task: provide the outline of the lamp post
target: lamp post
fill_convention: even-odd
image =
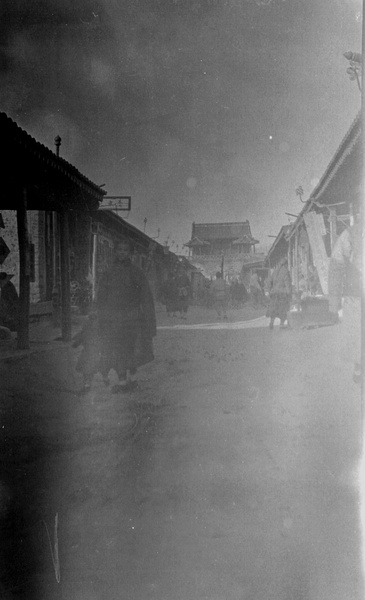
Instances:
[[[304,203],[302,199],[303,194],[304,196],[304,191],[302,187],[303,186],[298,186],[295,191],[297,196],[299,197],[301,202]]]

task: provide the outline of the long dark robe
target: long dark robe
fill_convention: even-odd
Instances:
[[[128,369],[134,372],[139,365],[148,360],[141,358],[141,352],[137,350],[137,340],[140,346],[149,348],[147,354],[151,357],[152,338],[156,335],[156,323],[155,310],[153,298],[147,278],[141,270],[128,259],[124,261],[116,261],[110,270],[105,273],[100,283],[97,301],[98,319],[102,353],[103,369],[114,368],[120,376]]]

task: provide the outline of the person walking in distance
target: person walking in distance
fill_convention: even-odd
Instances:
[[[177,273],[176,282],[177,287],[178,291],[178,309],[180,313],[180,317],[183,319],[186,319],[189,306],[189,302],[191,294],[191,284],[188,276],[185,272],[183,268],[180,266]]]
[[[290,304],[292,295],[292,284],[290,274],[288,267],[288,259],[285,257],[280,260],[278,264],[274,269],[268,280],[268,288],[270,299],[266,315],[270,320],[269,327],[273,330],[275,318],[280,318],[280,327],[284,329],[287,318],[287,314],[290,308]]]
[[[258,275],[256,271],[254,271],[251,276],[250,281],[249,287],[253,308],[257,308],[261,305],[263,305],[263,300],[264,296],[263,292]]]
[[[128,241],[122,241],[117,243],[115,250],[115,259],[110,269],[105,272],[100,282],[96,303],[98,315],[100,340],[101,344],[101,360],[116,371],[120,382],[112,388],[112,393],[131,391],[137,387],[136,375],[138,364],[136,342],[141,336],[146,341],[152,342],[152,338],[156,335],[156,320],[154,302],[150,287],[147,278],[141,269],[132,263],[131,258],[132,249]]]
[[[228,291],[226,281],[224,280],[220,271],[216,272],[216,279],[212,283],[212,289],[214,300],[214,306],[217,313],[218,318],[221,318],[222,315],[224,319],[227,319],[227,305],[228,301],[227,294]]]
[[[172,271],[168,273],[168,277],[162,286],[161,291],[161,298],[162,302],[166,307],[167,315],[170,317],[175,317],[179,307],[178,302],[178,291],[176,279]]]

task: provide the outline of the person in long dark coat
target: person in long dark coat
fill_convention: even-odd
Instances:
[[[290,273],[288,267],[288,262],[287,258],[283,258],[274,269],[268,280],[268,289],[270,297],[270,301],[267,311],[266,316],[270,318],[270,322],[269,326],[272,330],[276,318],[280,318],[280,327],[284,329],[287,318],[287,314],[290,308],[290,304],[292,295],[292,285]]]
[[[151,360],[152,356],[141,361],[137,355],[137,343],[148,348],[151,356],[152,339],[156,334],[156,322],[154,302],[148,281],[142,270],[131,262],[130,255],[130,245],[128,241],[118,242],[115,251],[115,259],[113,265],[102,277],[98,292],[96,305],[98,314],[99,330],[103,367],[103,372],[112,368],[118,373],[119,383],[112,388],[112,392],[128,391],[137,387],[136,376],[137,368],[142,363]]]
[[[11,281],[12,275],[8,274],[5,272],[0,272],[0,326],[6,327],[12,331],[17,331],[19,319],[19,299],[18,294],[14,285]]]

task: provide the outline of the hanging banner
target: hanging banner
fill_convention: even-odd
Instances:
[[[313,256],[314,264],[317,270],[324,296],[328,294],[328,271],[329,259],[325,247],[323,237],[326,233],[323,216],[322,214],[318,214],[313,211],[310,211],[304,215],[304,219]]]

